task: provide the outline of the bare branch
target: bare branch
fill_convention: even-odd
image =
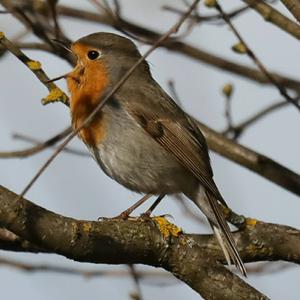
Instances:
[[[281,108],[286,107],[287,107],[289,103],[285,101],[281,101],[270,105],[254,114],[239,124],[226,129],[222,133],[226,135],[230,133],[232,133],[235,138],[237,138],[241,136],[250,126],[264,118],[264,117],[269,116],[269,114],[276,111]]]
[[[62,139],[58,139],[54,142],[51,141],[51,139],[45,142],[43,142],[34,138],[23,135],[25,134],[20,134],[17,133],[13,134],[13,138],[16,139],[22,140],[36,145],[37,146],[45,145],[47,147],[55,147],[55,145],[54,144],[58,142],[58,141]],[[63,149],[63,152],[79,156],[87,157],[91,157],[89,153],[86,151],[82,151],[68,147],[67,147]],[[69,129],[69,132],[71,132],[71,128],[67,128]],[[62,137],[62,138],[66,137],[66,135]],[[1,151],[0,153],[0,159],[1,157]],[[55,136],[62,134],[60,133]]]
[[[6,258],[0,258],[0,265],[10,267],[17,269],[21,271],[33,273],[38,272],[47,272],[80,276],[88,278],[101,277],[127,277],[130,275],[130,271],[124,270],[85,270],[60,266],[56,265],[40,264],[31,264]],[[139,280],[153,279],[157,280],[166,279],[174,282],[173,278],[170,274],[166,272],[154,271],[141,271],[135,270],[135,273]]]
[[[31,156],[44,150],[54,145],[64,138],[68,135],[69,135],[72,129],[69,127],[67,128],[61,132],[55,135],[46,141],[42,143],[38,143],[36,146],[32,147],[22,150],[10,151],[4,152],[0,152],[0,158],[17,158],[15,157],[24,158],[30,156]]]
[[[272,160],[264,155],[254,151],[231,140],[225,137],[221,134],[213,130],[202,123],[194,119],[198,126],[205,136],[210,149],[235,162],[266,178],[284,188],[300,196],[300,175]]]
[[[262,62],[258,59],[256,55],[253,51],[248,45],[237,30],[227,15],[223,10],[217,0],[215,6],[224,19],[240,42],[245,48],[246,53],[253,61],[261,71],[278,90],[283,97],[290,103],[296,107],[299,111],[300,113],[300,105],[297,100],[297,99],[292,98],[288,93],[284,85],[277,81],[277,79],[272,76]]]
[[[128,265],[130,273],[130,274],[134,282],[135,288],[135,292],[130,294],[133,300],[143,300],[142,292],[140,284],[140,280],[139,276],[135,267],[135,265],[131,264]]]
[[[300,21],[300,4],[298,0],[280,0],[292,14],[298,21],[299,23]]]
[[[56,39],[59,39],[62,31],[61,30],[58,22],[57,17],[56,7],[58,0],[47,0],[48,5],[49,5],[53,20],[54,24],[55,31],[55,35]]]
[[[205,15],[201,15],[197,14],[199,15],[191,15],[189,18],[193,20],[198,23],[205,22],[213,22],[217,21],[222,20],[222,16],[219,14]],[[240,16],[241,14],[246,12],[249,8],[249,6],[247,5],[242,6],[242,7],[235,9],[228,13],[229,18],[233,19],[234,18]],[[162,5],[162,9],[181,15],[184,13],[182,10],[178,9],[168,5],[164,5],[163,7]]]
[[[277,10],[271,6],[264,2],[260,0],[242,0],[246,3],[264,18],[264,20],[271,23],[275,25],[282,30],[288,33],[294,37],[298,39],[300,39],[300,26],[282,14]]]

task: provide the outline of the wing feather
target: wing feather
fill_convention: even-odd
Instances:
[[[207,190],[208,190],[220,201],[225,203],[212,178],[213,175],[209,161],[209,158],[207,150],[207,145],[197,139],[190,128],[188,120],[184,118],[179,120],[161,117],[150,111],[140,110],[137,111],[131,110],[133,116],[145,130],[154,139],[164,148],[170,153],[176,157],[178,161],[192,173]]]

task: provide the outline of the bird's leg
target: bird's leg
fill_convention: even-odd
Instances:
[[[152,195],[153,194],[147,194],[142,197],[142,198],[127,209],[124,211],[119,215],[113,218],[118,219],[122,219],[126,220],[132,212],[149,199]]]
[[[150,217],[150,216],[154,210],[159,204],[165,196],[165,194],[162,194],[161,196],[160,194],[156,200],[146,212],[141,215],[143,217]]]

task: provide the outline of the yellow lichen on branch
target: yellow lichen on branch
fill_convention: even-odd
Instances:
[[[92,227],[91,223],[89,222],[84,222],[83,225],[83,229],[84,231],[89,233]]]
[[[32,61],[28,61],[27,64],[27,65],[31,70],[35,71],[33,70],[37,70],[41,69],[41,64],[40,62],[31,60]]]
[[[5,36],[4,32],[1,32],[0,30],[0,39],[4,38]]]
[[[255,226],[257,222],[257,220],[252,218],[247,218],[246,221],[246,225],[249,226]]]
[[[171,235],[177,237],[182,233],[182,229],[173,224],[168,221],[165,217],[160,216],[158,217],[154,217],[153,220],[158,224],[160,232],[161,232],[164,238],[168,238]]]
[[[60,88],[56,87],[52,89],[51,88],[50,92],[46,98],[42,99],[42,104],[45,105],[49,104],[50,103],[58,102],[58,101],[68,105],[69,101],[68,97]]]
[[[247,52],[247,48],[245,44],[241,42],[238,43],[232,46],[232,50],[237,53],[241,54],[245,54]]]

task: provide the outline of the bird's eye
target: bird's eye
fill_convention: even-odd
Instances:
[[[90,60],[94,60],[98,58],[100,55],[100,53],[98,51],[92,50],[88,52],[87,55]]]

